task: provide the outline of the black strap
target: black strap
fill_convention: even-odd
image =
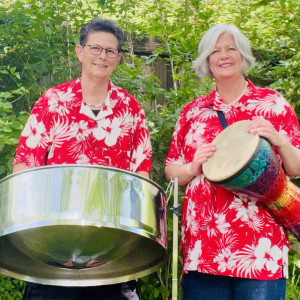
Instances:
[[[227,126],[228,128],[228,124],[225,118],[225,116],[223,112],[224,111],[217,111],[218,117],[222,127],[224,130]]]

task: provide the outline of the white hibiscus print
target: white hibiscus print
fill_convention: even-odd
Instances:
[[[200,114],[200,108],[197,106],[192,108],[186,113],[186,117],[188,120],[192,118],[193,119]]]
[[[83,154],[79,155],[77,160],[76,163],[79,164],[83,164],[100,165],[106,165],[106,163],[105,159],[102,159],[96,156],[95,156],[93,151],[89,152],[91,153]]]
[[[132,172],[135,172],[140,165],[144,160],[144,159],[150,155],[151,155],[151,145],[150,141],[147,137],[147,135],[141,136],[141,139],[139,140],[139,144],[137,148],[133,150],[131,160],[131,167],[130,167]]]
[[[207,229],[208,235],[212,237],[212,236],[216,236],[219,232],[223,234],[228,232],[229,228],[230,228],[230,224],[226,222],[225,217],[225,215],[223,214],[214,213],[214,217],[209,225]]]
[[[196,215],[195,208],[195,203],[190,199],[189,198],[188,204],[186,216],[186,224],[188,228],[193,224],[193,220],[194,220]]]
[[[52,90],[49,90],[47,93],[50,100],[49,101],[49,111],[52,112],[56,112],[60,115],[62,116],[68,114],[69,112],[68,108],[66,107],[66,103],[72,101],[74,96],[74,93],[72,93],[72,89],[70,88],[66,91],[68,92],[61,91],[57,91],[53,92]]]
[[[260,238],[258,245],[255,250],[254,253],[255,257],[256,257],[255,261],[255,265],[258,270],[262,270],[265,267],[269,272],[270,270],[273,274],[281,267],[278,263],[278,261],[282,259],[282,253],[279,248],[279,247],[275,245],[271,248],[271,241],[267,238]]]
[[[41,166],[41,165],[36,155],[32,154],[30,154],[28,158],[27,164],[28,168],[32,168]]]
[[[45,134],[45,127],[42,121],[40,122],[37,121],[36,116],[35,114],[32,114],[29,118],[22,133],[22,136],[28,137],[26,141],[26,145],[30,148],[33,149],[37,147],[42,141],[43,138]]]
[[[114,146],[117,142],[117,140],[121,133],[120,123],[120,119],[115,117],[112,121],[105,119],[98,121],[98,125],[97,127],[93,129],[93,133],[94,137],[98,140],[101,140],[105,138],[105,144],[108,146]]]
[[[224,272],[227,270],[231,270],[235,267],[236,263],[235,256],[232,254],[230,249],[228,248],[226,249],[222,249],[222,251],[215,257],[213,261],[218,264],[218,270],[222,272]]]
[[[189,145],[192,147],[196,148],[200,145],[202,144],[202,139],[205,129],[206,125],[202,123],[198,122],[196,122],[192,124],[190,129],[188,133],[187,132],[186,141],[187,145]]]
[[[72,125],[70,129],[70,137],[75,137],[77,141],[82,141],[86,140],[86,139],[89,135],[91,133],[91,129],[88,128],[88,122],[82,120],[77,123],[72,124]]]
[[[70,138],[70,134],[68,130],[69,130],[70,126],[68,122],[63,122],[65,121],[59,119],[54,121],[53,120],[53,125],[50,129],[50,133],[48,153],[48,159],[53,158],[55,150],[55,149],[60,148],[61,148],[65,141],[69,139]]]
[[[187,269],[192,270],[196,270],[199,262],[200,257],[202,253],[202,246],[201,241],[196,241],[196,242],[193,249],[190,250],[188,254],[188,260],[186,265],[185,266]]]
[[[255,110],[256,114],[260,115],[261,114],[267,116],[269,116],[273,114],[278,115],[279,115],[286,112],[285,106],[286,104],[286,100],[280,95],[279,94],[276,98],[274,95],[269,95],[264,98],[264,101],[254,100],[248,100],[247,109],[251,110]]]
[[[230,205],[229,208],[231,209],[235,209],[237,213],[236,216],[236,218],[232,221],[235,221],[239,219],[244,222],[248,222],[250,220],[248,219],[253,219],[253,218],[258,212],[258,208],[255,200],[249,200],[245,198],[234,197],[234,199]]]
[[[283,276],[286,278],[288,278],[289,274],[288,273],[288,258],[289,248],[287,246],[283,246]]]
[[[258,214],[259,210],[256,204],[256,200],[249,200],[248,198],[238,197],[234,197],[234,199],[228,208],[236,210],[236,218],[232,221],[236,221],[240,220],[248,225],[248,227],[258,232],[262,230],[264,222]]]
[[[122,91],[117,90],[117,97],[120,99],[122,99],[123,104],[127,105],[128,107],[130,103],[130,98],[129,96],[125,96],[127,95]]]

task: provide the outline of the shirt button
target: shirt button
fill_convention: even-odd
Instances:
[[[207,230],[207,227],[206,226],[202,226],[202,230],[205,230],[203,231]]]
[[[98,147],[95,147],[94,150],[97,151],[98,151]]]
[[[225,115],[226,118],[229,118],[229,114],[227,112]]]
[[[204,204],[205,206],[209,204],[205,201]]]

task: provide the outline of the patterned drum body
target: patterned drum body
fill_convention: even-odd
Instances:
[[[269,201],[267,206],[270,210],[277,218],[281,222],[283,226],[291,232],[297,239],[300,243],[300,188],[291,182],[287,180],[287,184],[282,194],[278,198],[274,198],[273,201]]]
[[[271,145],[267,140],[256,135],[250,134],[245,130],[250,121],[241,121],[235,123],[228,127],[217,136],[213,142],[217,146],[217,150],[213,156],[207,162],[203,164],[203,172],[207,180],[231,191],[241,197],[245,197],[262,201],[279,221],[300,240],[300,189],[292,183],[287,180],[283,170]]]

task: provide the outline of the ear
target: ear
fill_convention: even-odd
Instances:
[[[117,64],[120,63],[118,64],[122,64],[124,59],[123,58],[122,54],[120,52],[118,55],[118,60]]]
[[[75,47],[75,51],[78,59],[80,63],[82,62],[82,58],[83,46],[79,45],[78,43]]]

